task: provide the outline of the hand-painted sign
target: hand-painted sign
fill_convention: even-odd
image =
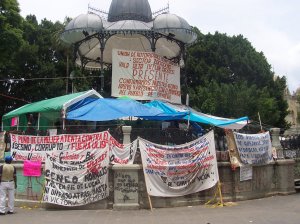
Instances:
[[[155,144],[139,138],[139,145],[141,152],[144,172],[148,194],[154,196],[170,197],[181,196],[204,190],[213,187],[219,180],[213,131],[194,141],[186,144],[174,146],[164,146]]]
[[[77,135],[70,134],[47,136],[39,136],[21,135],[11,134],[11,153],[14,160],[23,161],[27,160],[34,161],[45,161],[46,153],[51,154],[51,153],[60,152],[60,153],[65,152],[66,156],[73,159],[77,158],[79,161],[80,159],[76,153],[79,150],[88,150],[100,148],[104,146],[108,145],[110,150],[110,157],[112,164],[132,164],[133,162],[137,147],[136,141],[132,143],[125,145],[121,144],[112,137],[108,131],[89,134],[75,134]]]
[[[172,62],[152,52],[143,52],[124,50],[120,50],[114,49],[112,55],[113,59],[112,72],[112,96],[119,97],[124,96],[128,96],[133,99],[142,100],[147,100],[160,99],[166,101],[177,103],[181,103],[180,74],[180,67]]]
[[[267,164],[273,161],[272,148],[270,136],[269,132],[262,133],[256,134],[243,134],[234,132],[234,137],[241,161],[244,164]]]
[[[108,180],[109,150],[109,144],[101,144],[96,148],[86,149],[80,149],[72,154],[77,156],[68,157],[68,151],[60,152],[57,151],[51,154],[47,154],[45,164],[45,177],[46,181],[43,199],[46,202],[66,206],[77,206],[92,203],[105,198],[109,195]]]

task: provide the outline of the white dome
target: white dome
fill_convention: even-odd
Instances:
[[[196,40],[196,36],[191,27],[187,22],[187,21],[180,17],[174,14],[161,14],[156,17],[153,22],[153,28],[155,31],[171,37],[177,40],[181,41],[185,43],[191,43]]]
[[[62,40],[67,43],[72,44],[84,39],[85,37],[93,34],[98,32],[103,29],[103,25],[101,17],[95,14],[81,14],[69,22],[61,36]]]

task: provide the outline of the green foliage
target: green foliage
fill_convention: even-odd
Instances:
[[[203,35],[197,29],[198,38],[196,43],[188,49],[188,57],[186,65],[188,91],[190,95],[190,105],[195,108],[205,113],[209,113],[217,116],[232,117],[248,116],[252,119],[257,121],[259,111],[263,123],[278,127],[285,128],[288,126],[284,119],[287,114],[287,103],[283,98],[283,93],[286,86],[286,82],[285,77],[273,80],[274,75],[269,64],[263,54],[255,51],[250,42],[241,35],[230,37],[224,34],[219,33]]]
[[[30,15],[23,19],[19,14],[19,10],[17,2],[13,0],[5,0],[0,3],[1,11],[0,22],[1,26],[8,29],[0,29],[0,79],[5,81],[0,82],[1,103],[0,110],[1,115],[15,108],[23,105],[27,102],[33,102],[56,96],[65,94],[65,80],[57,77],[65,76],[66,65],[65,58],[62,51],[56,48],[54,37],[51,35],[58,30],[62,30],[64,26],[59,23],[53,24],[51,21],[43,20],[39,25],[34,15]]]

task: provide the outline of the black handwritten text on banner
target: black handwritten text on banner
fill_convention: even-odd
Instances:
[[[234,131],[234,136],[237,147],[241,160],[243,164],[269,164],[272,160],[273,162],[271,141],[269,132],[262,133],[258,134],[243,134],[235,132]]]
[[[141,152],[143,167],[147,188],[148,194],[153,196],[170,197],[181,196],[201,191],[213,187],[219,179],[218,172],[215,149],[214,138],[213,132],[209,132],[208,134],[192,142],[176,146],[164,146],[155,144],[139,138],[139,144]]]

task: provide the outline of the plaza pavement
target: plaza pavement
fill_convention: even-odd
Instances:
[[[154,208],[153,211],[147,210],[116,211],[112,210],[47,210],[38,208],[34,209],[22,208],[17,208],[15,214],[10,215],[0,216],[0,224],[95,224],[145,224],[195,224],[283,224],[300,224],[300,193],[286,196],[277,196],[261,199],[237,202],[235,205],[215,208],[210,208],[203,205],[197,206],[170,208]]]

